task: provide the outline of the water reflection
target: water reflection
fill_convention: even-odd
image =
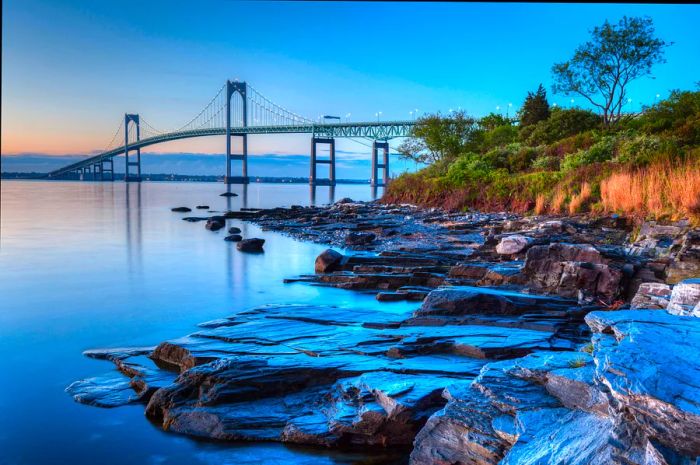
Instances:
[[[136,270],[140,275],[142,271],[142,233],[141,182],[137,183],[124,183],[125,195],[125,213],[126,239],[127,245],[126,249],[129,271],[133,274]]]

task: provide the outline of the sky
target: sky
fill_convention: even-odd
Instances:
[[[247,81],[273,101],[311,119],[323,114],[350,115],[352,121],[374,121],[379,111],[382,119],[410,119],[415,108],[422,114],[460,108],[477,117],[493,111],[515,112],[526,94],[540,83],[551,88],[551,64],[569,59],[577,45],[588,39],[590,29],[608,19],[615,22],[624,15],[652,17],[658,37],[675,43],[666,50],[667,63],[655,66],[653,76],[634,83],[630,89],[632,110],[666,96],[672,88],[692,89],[700,79],[700,5],[541,4],[316,2],[153,1],[149,2],[50,0],[4,0],[2,20],[2,136],[0,149],[5,172],[12,156],[72,156],[92,154],[107,146],[125,112],[138,113],[158,128],[176,128],[191,118],[210,100],[228,78]],[[308,155],[308,135],[251,136],[248,150],[257,155]],[[221,154],[224,149],[223,136],[169,142],[147,149],[156,154]],[[369,148],[343,139],[336,145],[363,170],[369,162]],[[550,102],[571,107],[570,97],[549,94]]]

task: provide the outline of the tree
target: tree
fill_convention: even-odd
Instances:
[[[503,115],[491,112],[488,116],[482,117],[479,121],[480,128],[490,131],[498,127],[503,126],[508,126],[512,125],[512,121],[508,118],[504,117]]]
[[[528,92],[522,107],[519,112],[520,126],[522,127],[534,124],[540,121],[548,119],[550,115],[550,110],[545,88],[544,88],[541,83],[535,93]]]
[[[426,116],[418,119],[411,132],[411,136],[397,148],[402,158],[425,164],[434,163],[445,160],[447,161],[455,159],[459,154],[476,147],[481,133],[476,120],[462,112],[457,112],[448,117],[443,116],[439,114]]]
[[[627,87],[630,82],[638,78],[649,75],[654,64],[665,62],[664,49],[671,44],[655,37],[653,23],[650,18],[629,18],[625,16],[615,26],[607,22],[591,31],[592,39],[577,48],[573,57],[568,61],[556,64],[552,68],[554,79],[553,89],[555,93],[573,94],[581,96],[601,111],[605,127],[613,125],[621,119],[623,106],[627,99]]]

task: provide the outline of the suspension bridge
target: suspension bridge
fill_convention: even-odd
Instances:
[[[299,115],[271,101],[246,82],[227,80],[205,107],[182,127],[166,131],[156,129],[138,114],[125,114],[107,147],[100,153],[51,172],[47,176],[55,180],[70,173],[78,173],[83,180],[91,174],[94,180],[114,181],[114,157],[125,155],[125,182],[141,182],[141,148],[165,142],[198,137],[224,135],[226,139],[226,153],[224,182],[228,184],[245,184],[249,183],[248,168],[248,136],[262,134],[295,134],[302,133],[311,135],[309,184],[314,185],[336,185],[336,165],[335,142],[336,138],[351,138],[371,141],[371,171],[370,182],[372,186],[386,185],[389,175],[389,139],[409,136],[415,121],[340,122],[314,121]],[[317,165],[329,165],[329,177],[321,179],[317,175]],[[319,157],[319,147],[328,147],[329,158]],[[232,153],[233,140],[239,141],[240,152]],[[237,166],[241,171],[234,175]]]

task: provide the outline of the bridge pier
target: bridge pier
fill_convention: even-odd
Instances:
[[[371,186],[386,186],[389,176],[389,145],[387,141],[379,141],[375,140],[373,143],[372,150]],[[379,164],[379,150],[383,149],[383,162]],[[379,180],[378,173],[379,168],[382,170],[382,177],[381,181]]]
[[[125,142],[124,146],[125,150],[125,182],[141,182],[141,156],[140,147],[135,148],[136,156],[136,162],[129,161],[129,153],[131,149],[129,147],[129,123],[131,122],[135,125],[136,131],[136,142],[140,142],[140,129],[139,114],[125,114],[124,128],[125,134]],[[136,175],[134,176],[130,175],[130,166],[136,167]]]
[[[335,142],[333,138],[321,138],[313,136],[311,140],[311,149],[310,172],[309,182],[311,186],[324,185],[335,186],[336,182],[335,169]],[[330,158],[318,160],[317,155],[317,144],[325,144],[329,145],[330,151]],[[329,164],[329,179],[317,179],[317,164]]]
[[[240,82],[227,80],[226,101],[226,174],[224,180],[225,184],[248,184],[249,180],[247,170],[247,158],[248,154],[247,133],[231,133],[231,99],[233,95],[237,93],[241,96],[242,102],[242,124],[244,128],[247,127],[247,87],[245,82]],[[242,154],[231,154],[231,136],[237,137],[241,137],[242,145]],[[231,161],[241,161],[241,176],[233,177],[232,175]]]
[[[100,169],[100,180],[105,182],[105,173],[109,173],[110,177],[109,181],[114,181],[114,177],[113,158],[110,158],[106,160],[101,160],[98,162]],[[106,167],[109,166],[109,168]]]

